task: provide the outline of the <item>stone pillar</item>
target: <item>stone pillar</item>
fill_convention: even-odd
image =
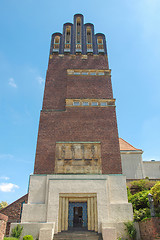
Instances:
[[[88,230],[91,230],[91,202],[89,197],[87,203],[88,219]]]
[[[8,221],[8,216],[5,215],[0,213],[0,240],[3,240],[5,234],[7,221]]]
[[[97,197],[94,197],[94,208],[95,222],[95,231],[98,232],[98,217],[97,214],[98,216],[97,211]]]

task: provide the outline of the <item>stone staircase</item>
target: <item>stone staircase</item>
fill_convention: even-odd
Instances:
[[[95,232],[87,231],[68,231],[66,232],[62,232],[54,235],[54,236],[53,240],[102,240],[102,235]]]

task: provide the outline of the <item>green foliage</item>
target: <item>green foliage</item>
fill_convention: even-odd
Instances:
[[[151,189],[151,191],[150,191],[153,196],[155,206],[158,207],[160,203],[160,181],[158,181]]]
[[[146,191],[139,192],[135,194],[130,196],[128,200],[132,203],[134,211],[135,210],[137,210],[145,208],[149,208],[149,204],[148,197],[149,192],[148,190],[144,190]]]
[[[27,235],[23,237],[23,240],[33,240],[33,236],[31,235]]]
[[[23,226],[22,228],[19,224],[14,228],[12,230],[11,236],[19,239],[21,235],[23,228]]]
[[[131,240],[136,240],[136,236],[137,232],[134,225],[134,222],[130,221],[126,223],[125,224],[128,235],[129,236]]]
[[[4,237],[4,240],[18,240],[18,238],[10,237]]]
[[[140,180],[131,182],[130,184],[130,188],[135,188],[136,190],[136,192],[144,191],[145,190],[149,190],[154,186],[155,182],[151,181],[150,181],[147,179],[142,179]]]
[[[2,201],[1,203],[0,201],[0,210],[6,207],[7,205],[8,207],[8,203],[6,201]]]
[[[154,216],[159,217],[160,217],[160,205],[157,207],[155,207],[155,211],[156,215]]]
[[[150,218],[151,217],[150,214],[150,209],[148,208],[145,208],[137,210],[135,208],[133,215],[134,213],[134,221],[140,221],[146,219],[146,218]]]
[[[155,182],[152,182],[147,179],[144,180],[134,181],[130,183],[130,188],[137,188],[136,190],[138,189],[137,193],[136,193],[132,195],[130,190],[127,186],[128,200],[131,204],[132,203],[134,214],[134,220],[137,221],[142,221],[143,219],[150,218],[150,211],[148,198],[148,194],[151,193],[153,196],[155,207],[156,216],[159,217],[160,215],[160,181],[155,184]]]
[[[127,187],[127,191],[128,199],[130,199],[132,195],[130,190],[128,186]]]
[[[117,240],[123,240],[120,236]],[[129,240],[127,239],[126,239],[124,240]]]
[[[134,220],[136,221],[140,221],[145,218],[148,217],[150,217],[150,213],[148,197],[149,190],[144,190],[146,191],[142,191],[137,193],[133,195],[131,195],[128,197],[128,201],[132,203],[134,214]]]

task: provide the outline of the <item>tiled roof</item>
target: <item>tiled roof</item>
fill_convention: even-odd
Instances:
[[[134,147],[130,144],[121,138],[119,138],[120,150],[121,151],[143,151],[140,149],[138,149]]]

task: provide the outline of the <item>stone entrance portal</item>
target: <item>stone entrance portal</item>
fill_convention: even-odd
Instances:
[[[96,231],[97,233],[98,229],[98,225],[97,206],[97,194],[93,193],[78,193],[69,193],[65,193],[63,194],[59,194],[59,211],[58,228],[58,232],[65,231],[69,230],[68,229],[68,228],[77,227],[87,228],[89,230]]]
[[[69,206],[68,221],[68,226],[69,228],[76,227],[87,228],[88,223],[87,222],[87,202],[69,202]]]

